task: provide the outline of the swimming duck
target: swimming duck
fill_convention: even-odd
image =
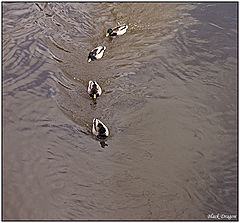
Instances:
[[[123,35],[125,32],[126,34],[126,32],[128,28],[128,26],[124,24],[125,25],[116,26],[118,27],[108,29],[107,32],[106,36],[114,36]]]
[[[88,58],[88,62],[91,62],[91,60],[94,60],[102,58],[104,52],[106,48],[105,46],[99,46],[97,47],[90,52]]]
[[[88,88],[88,92],[89,96],[93,98],[93,100],[97,100],[95,99],[102,94],[102,90],[98,83],[95,81],[90,80],[89,83]]]
[[[109,131],[107,127],[99,120],[96,118],[93,119],[92,133],[96,136],[101,139],[104,139],[109,136]]]

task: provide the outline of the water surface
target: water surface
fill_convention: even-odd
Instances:
[[[237,3],[164,3],[36,3],[3,3],[3,46],[2,50],[3,74],[3,219],[8,220],[207,220],[209,214],[237,215],[237,20],[238,16]],[[90,133],[92,120],[96,116],[109,127],[110,135],[103,149],[100,144]],[[91,79],[99,82],[104,92],[95,106],[91,101],[86,92],[87,83]],[[107,39],[105,35],[107,29],[123,23],[129,24],[129,32],[119,38]],[[87,63],[88,52],[98,45],[104,45],[108,48],[101,60]]]

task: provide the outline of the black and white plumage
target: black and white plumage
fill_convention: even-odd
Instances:
[[[88,62],[92,62],[90,61],[95,60],[102,58],[105,50],[106,50],[106,47],[104,46],[99,46],[97,47],[90,52],[88,58]]]
[[[108,137],[109,135],[109,131],[108,129],[99,119],[95,118],[93,120],[92,133],[100,139],[104,139]]]
[[[102,94],[102,90],[98,83],[95,81],[90,80],[88,86],[88,92],[89,96],[93,98],[93,100],[97,100],[95,99],[100,96]]]
[[[116,36],[125,34],[128,28],[128,26],[124,24],[125,25],[121,25],[113,28],[108,29],[107,32],[106,36]]]

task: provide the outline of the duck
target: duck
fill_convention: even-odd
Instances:
[[[104,139],[108,137],[109,135],[109,131],[108,129],[99,119],[95,118],[93,120],[92,133],[100,139]]]
[[[102,58],[105,50],[106,50],[106,47],[104,46],[99,46],[97,47],[90,52],[88,58],[88,62],[92,62],[90,61],[95,60]]]
[[[93,100],[96,100],[98,96],[99,97],[102,93],[102,90],[98,83],[95,81],[90,80],[88,86],[88,93],[90,97],[92,97]]]
[[[124,24],[123,25],[117,26],[118,27],[108,29],[107,32],[106,37],[111,36],[117,36],[122,35],[127,32],[128,26]]]

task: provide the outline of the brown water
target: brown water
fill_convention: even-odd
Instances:
[[[208,220],[208,214],[237,215],[237,18],[237,3],[119,3],[3,3],[3,142],[3,219],[8,220],[171,220]],[[89,132],[93,117],[99,118],[109,127],[110,135],[103,149],[100,144]],[[90,79],[97,80],[104,90],[96,105],[92,103],[86,92],[87,83]],[[123,23],[129,24],[129,32],[122,36],[111,40],[105,37],[105,33],[108,28]],[[101,60],[87,63],[88,51],[99,45],[104,45],[108,48]]]

